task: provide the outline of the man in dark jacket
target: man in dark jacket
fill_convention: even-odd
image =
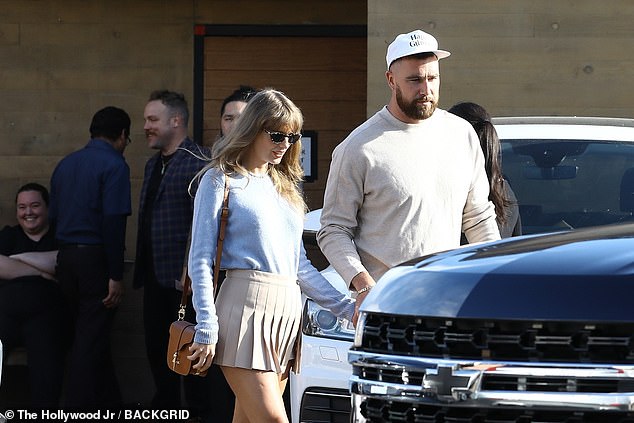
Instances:
[[[168,369],[166,357],[170,323],[176,319],[181,296],[180,284],[193,212],[193,197],[196,184],[191,182],[210,157],[209,150],[198,145],[188,138],[188,109],[186,100],[182,94],[169,91],[156,91],[151,94],[144,111],[144,130],[149,147],[159,151],[146,162],[140,200],[134,282],[134,288],[144,287],[144,323],[146,350],[156,389],[151,406],[156,409],[181,409],[180,386],[180,376]],[[208,379],[191,376],[184,380],[186,401],[192,416],[211,422],[211,386]],[[196,320],[191,305],[185,318],[191,321]]]

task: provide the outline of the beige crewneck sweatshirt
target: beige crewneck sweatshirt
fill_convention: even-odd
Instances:
[[[376,280],[390,268],[403,262],[430,253],[454,248],[460,245],[461,232],[465,232],[469,243],[499,239],[494,207],[488,199],[489,191],[483,156],[477,136],[468,122],[438,108],[431,117],[417,124],[407,124],[397,119],[385,107],[356,129],[334,150],[325,193],[318,243],[326,257],[347,283],[359,273],[365,270]]]

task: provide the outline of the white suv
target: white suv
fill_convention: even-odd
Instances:
[[[524,234],[542,233],[565,229],[601,225],[634,219],[634,119],[565,117],[520,117],[516,118],[497,118],[493,120],[502,144],[504,174],[518,198]],[[291,374],[291,402],[292,422],[349,422],[351,405],[348,384],[352,372],[346,355],[354,337],[354,330],[350,322],[337,318],[308,299],[305,304],[302,334],[301,364],[299,374]],[[305,226],[305,242],[310,243],[319,228],[320,209],[310,213]],[[321,272],[342,291],[348,288],[331,266]]]

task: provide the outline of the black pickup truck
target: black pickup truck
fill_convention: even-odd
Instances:
[[[433,255],[391,270],[364,300],[354,343],[348,357],[354,371],[350,381],[353,422],[518,423],[634,422],[634,224],[626,223],[540,235],[534,235],[466,247]]]

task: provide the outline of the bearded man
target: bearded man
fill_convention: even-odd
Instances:
[[[391,93],[389,104],[358,127],[334,150],[326,187],[318,243],[325,256],[353,290],[357,291],[357,310],[370,289],[387,270],[403,262],[434,252],[459,247],[462,231],[470,243],[499,239],[493,204],[488,200],[489,186],[478,136],[467,121],[438,108],[440,85],[439,59],[448,57],[451,53],[438,49],[437,39],[420,30],[398,35],[388,48],[386,58],[387,66],[386,77]]]

